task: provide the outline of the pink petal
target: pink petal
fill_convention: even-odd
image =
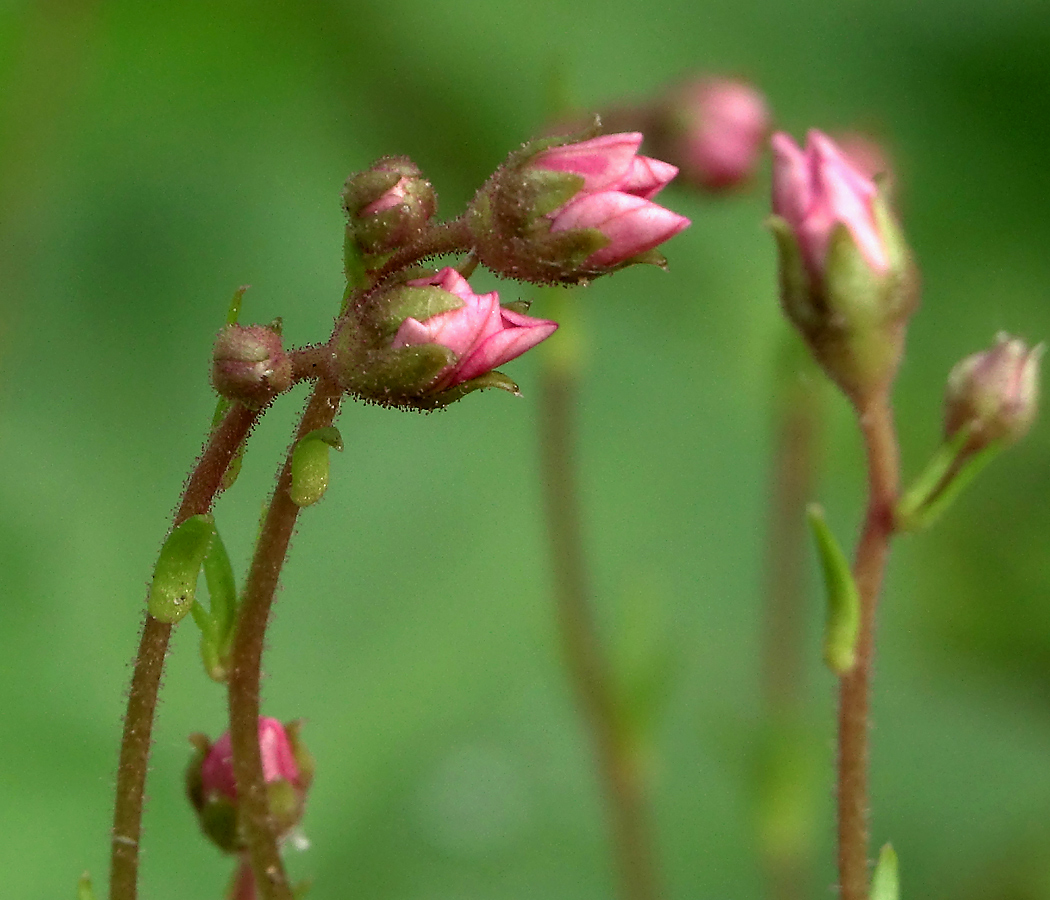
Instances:
[[[678,175],[678,168],[668,163],[656,159],[638,155],[633,161],[628,174],[622,182],[615,186],[616,190],[635,195],[647,200],[651,199]]]
[[[642,141],[641,133],[624,133],[602,136],[573,144],[551,148],[538,154],[532,162],[533,166],[550,170],[570,172],[584,177],[585,182],[582,190],[592,192],[614,187],[626,178]]]
[[[795,143],[790,136],[782,132],[772,135],[771,144],[773,153],[772,208],[774,213],[784,218],[793,228],[797,228],[812,202],[812,191],[809,161],[807,156]]]
[[[472,353],[458,364],[450,384],[455,384],[475,378],[519,356],[551,335],[558,328],[557,323],[543,320],[530,319],[536,324],[528,326],[512,326],[490,336]],[[503,310],[504,316],[511,311]]]

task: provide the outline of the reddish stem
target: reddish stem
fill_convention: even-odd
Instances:
[[[879,396],[860,409],[860,425],[867,455],[869,499],[863,531],[856,552],[853,574],[860,597],[861,620],[857,646],[857,662],[853,669],[840,679],[838,726],[838,864],[841,900],[867,900],[869,888],[869,832],[868,757],[871,682],[875,648],[876,609],[889,551],[890,540],[895,530],[894,511],[899,491],[899,465],[897,440],[887,396]]]
[[[155,711],[161,678],[172,626],[158,621],[147,613],[130,686],[117,774],[116,798],[112,836],[110,897],[114,900],[135,900],[137,893],[139,850],[144,791]],[[222,480],[231,460],[246,439],[261,410],[251,411],[235,403],[211,434],[203,452],[185,487],[180,505],[173,522],[173,528],[194,515],[207,513],[221,488]]]
[[[289,495],[293,444],[278,475],[276,487],[255,550],[239,611],[230,658],[229,691],[230,729],[240,817],[247,841],[259,896],[263,900],[291,900],[292,892],[280,857],[275,826],[270,813],[258,738],[261,660],[270,610],[299,510]],[[324,377],[317,382],[299,426],[296,441],[310,431],[332,424],[340,406],[341,390]]]

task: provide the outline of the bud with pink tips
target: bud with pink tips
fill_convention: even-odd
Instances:
[[[964,452],[976,453],[994,442],[1013,443],[1027,433],[1037,413],[1039,389],[1039,364],[1044,348],[1041,344],[1031,349],[1021,340],[1000,333],[991,349],[965,357],[950,372],[947,384],[945,406],[945,431],[948,441],[965,428],[969,434]]]
[[[361,321],[353,320],[336,335],[333,357],[334,376],[344,389],[380,404],[427,410],[443,406],[475,390],[494,387],[517,393],[516,384],[494,368],[514,359],[552,335],[558,326],[556,322],[533,318],[515,309],[501,306],[497,292],[476,294],[462,275],[449,266],[432,276],[410,280],[376,297]]]
[[[666,264],[655,248],[688,226],[689,220],[651,201],[677,175],[676,166],[637,154],[642,141],[641,133],[622,133],[581,140],[558,138],[532,142],[510,157],[479,192],[472,204],[469,220],[477,254],[486,266],[504,276],[541,283],[578,282],[636,263]]]
[[[724,191],[738,187],[752,180],[766,146],[771,120],[769,108],[764,95],[751,84],[734,78],[712,77],[693,80],[674,88],[661,106],[661,125],[655,146],[681,169],[681,180],[706,191]]]
[[[780,253],[781,296],[785,312],[805,338],[818,361],[858,407],[888,388],[900,363],[906,322],[918,303],[918,279],[907,244],[875,182],[855,168],[827,136],[818,131],[810,131],[804,150],[783,132],[773,135],[773,215],[770,220]]]
[[[198,750],[187,770],[187,792],[204,832],[218,846],[229,853],[243,850],[245,846],[238,820],[238,790],[233,768],[233,757],[230,734],[226,732],[214,744],[203,734],[192,734],[190,740]],[[290,834],[302,817],[306,795],[313,777],[313,761],[300,740],[298,723],[283,725],[276,718],[260,717],[258,727],[259,740],[263,771],[271,813],[281,835]]]

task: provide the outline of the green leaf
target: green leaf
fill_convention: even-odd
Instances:
[[[238,323],[241,309],[243,296],[250,287],[250,285],[241,285],[234,293],[229,306],[226,321],[226,325],[233,325]]]
[[[198,515],[189,518],[173,530],[163,545],[155,568],[148,600],[148,612],[159,621],[171,624],[178,623],[194,606],[198,576],[214,532],[213,518],[209,515]]]
[[[236,615],[237,593],[235,578],[226,548],[216,527],[203,564],[210,600],[211,617],[214,623],[217,637],[221,643],[225,643],[233,627]]]
[[[872,878],[870,894],[870,900],[899,900],[899,882],[898,859],[896,853],[888,842],[882,849]]]
[[[343,446],[340,433],[334,426],[313,430],[299,440],[293,452],[291,471],[292,482],[289,492],[292,502],[301,507],[310,506],[322,498],[327,488],[329,479],[329,449],[333,448],[341,451]]]
[[[828,603],[823,655],[826,664],[838,675],[846,674],[856,662],[856,645],[860,623],[860,599],[848,561],[826,524],[822,507],[812,503],[807,510],[807,518],[813,533],[822,565]]]

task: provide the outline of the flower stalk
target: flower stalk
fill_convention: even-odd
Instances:
[[[118,767],[111,850],[111,869],[110,900],[135,900],[137,892],[138,866],[144,791],[157,699],[172,626],[146,614],[130,686]],[[202,455],[185,488],[173,525],[177,526],[192,516],[207,513],[221,489],[223,478],[232,460],[245,441],[260,412],[250,410],[239,404],[234,404],[211,435]]]
[[[231,652],[228,690],[233,766],[237,784],[241,817],[260,900],[292,900],[292,893],[279,852],[276,825],[270,811],[258,737],[261,661],[266,629],[281,570],[300,508],[290,497],[293,445],[278,475],[276,487],[257,543],[239,611]],[[316,384],[298,429],[296,442],[315,429],[331,426],[339,410],[342,390],[324,377]]]
[[[868,778],[870,697],[875,648],[876,610],[895,526],[894,510],[899,492],[899,455],[896,434],[888,395],[875,397],[858,413],[866,453],[868,477],[868,502],[863,531],[856,550],[853,573],[860,600],[860,628],[856,646],[856,662],[853,668],[839,679],[837,804],[838,818],[838,863],[840,894],[843,900],[867,900],[869,887],[869,815]]]

